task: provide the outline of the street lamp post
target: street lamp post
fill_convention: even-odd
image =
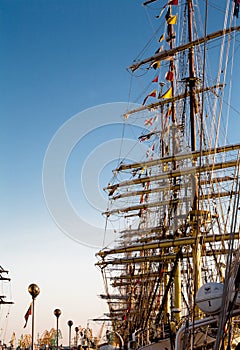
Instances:
[[[69,331],[69,350],[71,349],[71,328],[73,324],[73,321],[71,320],[68,321]]]
[[[61,310],[59,309],[55,309],[54,312],[55,317],[56,315],[57,323],[57,330],[56,341],[57,339],[56,345],[56,349],[58,350],[58,345],[59,333],[59,329],[58,320],[61,314]]]
[[[40,292],[40,288],[35,284],[30,284],[28,288],[28,291],[32,297],[32,350],[34,350],[34,312],[35,300],[37,296],[38,296]]]

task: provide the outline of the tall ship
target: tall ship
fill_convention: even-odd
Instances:
[[[239,112],[239,86],[240,40],[238,20],[240,0],[223,1],[173,0],[147,0],[143,4],[158,24],[151,46],[156,46],[151,55],[135,60],[128,68],[133,77],[144,77],[143,89],[146,94],[141,96],[141,103],[123,114],[124,123],[141,123],[142,130],[136,141],[144,146],[144,151],[137,162],[123,159],[113,171],[114,176],[105,189],[108,194],[109,203],[105,213],[107,228],[114,225],[116,239],[114,243],[98,251],[96,265],[101,269],[106,293],[101,296],[107,302],[109,310],[105,317],[111,322],[112,330],[108,334],[109,345],[124,349],[174,350],[195,349],[240,349],[240,204],[239,157],[240,145],[237,130],[240,125]]]

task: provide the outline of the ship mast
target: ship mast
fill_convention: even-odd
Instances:
[[[193,273],[194,293],[194,299],[197,291],[201,285],[200,274],[201,276],[201,248],[199,240],[199,227],[201,219],[200,218],[198,209],[198,185],[197,174],[192,176],[192,185],[193,197],[192,212],[195,213],[194,218],[192,221],[192,231],[195,238],[195,243],[193,246],[193,267],[194,275]],[[195,122],[196,114],[196,105],[195,87],[197,78],[195,72],[194,52],[194,48],[190,46],[189,51],[189,79],[190,101],[190,118],[191,140],[191,151],[194,152],[196,151],[196,120]],[[189,42],[193,42],[193,33],[192,29],[193,15],[193,7],[192,0],[187,0],[188,16],[188,36]],[[199,311],[195,306],[195,299],[193,302],[193,321],[195,316],[198,317]],[[197,158],[193,159],[193,166],[196,167],[197,163]]]
[[[0,266],[0,280],[3,281],[10,281],[10,278],[5,276],[5,274],[8,274],[8,271],[2,268],[2,266]],[[0,305],[3,304],[13,304],[13,302],[11,301],[7,301],[5,300],[6,296],[0,295]]]
[[[176,259],[173,277],[174,279],[174,307],[177,311],[175,314],[175,319],[178,323],[180,320],[181,298],[181,264],[179,260],[180,259]],[[176,155],[178,152],[176,143],[177,133],[177,125],[176,110],[174,100],[171,105],[172,117],[172,153],[174,159]],[[172,96],[175,96],[175,85],[174,83],[176,76],[174,61],[173,56],[170,61],[170,70],[175,77],[171,82]],[[170,47],[170,50],[173,50],[175,45],[173,45],[175,36],[173,24],[168,24],[168,31],[170,39],[169,43]],[[177,204],[173,204],[173,210],[174,222],[173,226],[175,231],[174,234],[176,234],[177,228]],[[175,160],[173,159],[172,166],[174,171],[178,168]],[[177,191],[173,191],[173,195],[175,200],[177,200],[178,195]],[[168,314],[169,300],[167,300],[166,305],[166,314]],[[173,180],[173,186],[177,186],[177,180],[175,177]],[[172,7],[173,6],[169,5],[170,15],[172,15]],[[171,281],[166,280],[166,288]],[[181,250],[180,248],[177,253],[180,254]],[[168,295],[169,293],[165,294]],[[169,298],[169,296],[166,297]]]
[[[195,96],[195,83],[196,79],[195,75],[194,56],[194,51],[193,47],[189,47],[189,78],[190,100],[190,111],[191,133],[191,150],[194,151],[196,150],[196,136],[195,117],[195,105],[196,101]],[[189,42],[193,42],[192,23],[192,0],[188,0],[188,32]],[[195,205],[196,207],[196,203],[194,203]]]
[[[232,27],[207,35],[198,39],[194,29],[194,0],[185,0],[183,13],[179,10],[178,15],[184,16],[183,20],[182,45],[176,46],[173,21],[176,1],[167,1],[166,9],[167,35],[166,41],[170,50],[158,50],[155,55],[133,64],[130,69],[133,73],[141,66],[151,63],[147,69],[154,68],[153,63],[164,61],[163,70],[167,67],[170,74],[165,75],[170,93],[162,95],[163,82],[159,83],[160,89],[157,102],[142,105],[125,113],[123,119],[143,111],[149,111],[155,127],[139,138],[140,142],[154,138],[154,143],[160,147],[158,157],[148,156],[139,162],[121,163],[114,171],[114,181],[106,187],[111,201],[105,214],[107,218],[114,216],[127,221],[127,229],[121,231],[117,246],[111,249],[106,247],[97,254],[100,260],[97,264],[104,273],[104,278],[110,282],[105,289],[114,330],[120,332],[126,345],[128,341],[145,345],[150,341],[169,339],[173,350],[171,329],[177,328],[186,320],[186,330],[183,342],[195,349],[199,339],[196,330],[199,326],[199,318],[203,316],[201,309],[196,303],[196,295],[202,283],[206,282],[211,272],[211,278],[222,282],[224,273],[224,263],[222,257],[229,253],[228,241],[240,239],[238,229],[230,230],[225,214],[230,217],[232,197],[239,195],[239,190],[231,185],[239,177],[233,171],[239,163],[239,144],[210,148],[211,143],[202,149],[202,139],[207,145],[209,120],[203,121],[203,102],[205,98],[216,98],[215,90],[225,85],[204,86],[204,76],[199,70],[198,54],[201,50],[200,45],[205,45],[205,50],[208,41],[227,35],[234,31],[240,31],[240,27]],[[110,294],[109,286],[118,291],[119,295]],[[121,172],[125,175],[119,180]],[[180,65],[177,69],[177,59]],[[230,203],[228,207],[223,202]],[[161,120],[158,126],[159,115]]]

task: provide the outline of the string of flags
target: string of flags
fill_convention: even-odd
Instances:
[[[159,16],[157,16],[158,18],[163,14],[164,10],[168,7],[167,12],[165,16],[166,24],[167,22],[168,35],[169,35],[166,39],[167,43],[168,42],[175,38],[175,34],[170,31],[170,26],[175,25],[177,22],[177,14],[172,14],[172,10],[170,6],[170,5],[177,6],[178,4],[178,0],[169,0],[163,7]],[[173,70],[170,65],[170,67],[165,76],[165,79],[169,82],[173,82],[174,80],[174,74]],[[240,0],[233,0],[234,2],[234,9],[233,16],[239,17],[240,4]],[[172,88],[170,88],[162,95],[158,94],[158,98],[171,98],[172,96]],[[154,90],[149,93],[144,99],[142,103],[144,106],[147,101],[149,97],[157,97],[157,92],[155,88]],[[150,68],[156,69],[160,68],[160,60],[156,60],[150,64]],[[148,0],[143,3],[145,6],[154,2],[158,0]],[[161,42],[165,39],[165,35],[163,33],[157,41]],[[159,79],[158,75],[151,81],[154,83],[158,83]],[[154,53],[156,54],[162,51],[162,46]]]
[[[163,7],[161,13],[158,17],[160,17],[165,9],[168,7],[167,12],[165,16],[166,24],[167,22],[168,34],[169,35],[166,39],[167,42],[170,42],[173,38],[174,40],[175,35],[169,28],[177,23],[177,14],[172,14],[172,10],[170,6],[168,5],[172,5],[177,6],[178,4],[178,0],[169,0]],[[145,105],[149,97],[156,97],[165,99],[173,97],[172,96],[172,89],[171,87],[163,94],[160,92],[157,97],[157,90],[155,89],[150,92],[144,99],[141,105]],[[170,64],[167,72],[165,76],[166,81],[171,82],[175,81],[174,80],[174,73],[172,65]],[[160,60],[156,60],[150,64],[150,68],[156,69],[160,68]],[[143,5],[147,5],[152,3],[153,2],[158,1],[156,0],[146,0]],[[152,83],[158,83],[159,81],[159,77],[157,74],[154,79],[153,78]],[[165,34],[163,33],[160,37],[158,41],[159,42],[161,43],[165,38]],[[162,46],[154,53],[156,54],[160,52],[161,52],[163,47]],[[236,1],[240,3],[240,0],[233,0]]]
[[[159,95],[158,98],[161,99],[168,99],[172,97],[172,87],[170,87],[163,95]],[[145,105],[146,102],[149,97],[156,97],[157,95],[157,90],[155,89],[149,93],[144,99],[142,103],[142,105]]]
[[[163,14],[164,10],[168,7],[165,18],[167,24],[168,36],[165,41],[169,42],[176,37],[170,28],[177,23],[177,14],[172,14],[172,9],[170,5],[178,6],[178,0],[169,0],[163,7],[160,14],[157,18],[158,18]],[[149,97],[168,98],[172,98],[172,88],[169,88],[163,95],[159,94],[157,97],[157,93],[156,89],[150,92],[144,99],[142,103],[144,106],[147,101]],[[170,64],[168,71],[165,76],[166,81],[170,82],[174,82],[174,73],[173,69]],[[240,4],[240,0],[234,0],[234,9],[233,16],[239,17]],[[155,70],[160,68],[160,60],[156,60],[150,64],[150,68],[152,68]],[[145,6],[154,2],[158,0],[148,0],[143,3]],[[161,43],[165,38],[164,32],[160,37],[158,41]],[[154,83],[158,83],[159,79],[158,75],[151,81]],[[162,46],[154,53],[156,54],[162,51]]]
[[[165,33],[162,33],[158,40],[159,43],[161,43],[165,40],[169,44],[176,36],[173,30],[173,25],[177,24],[177,14],[172,14],[172,8],[168,5],[178,5],[178,0],[169,0],[163,7],[160,14],[157,18],[161,17],[166,8],[165,20],[167,25],[167,36],[165,36]],[[173,94],[173,89],[172,84],[163,93],[162,89],[165,83],[159,81],[159,74],[157,74],[152,78],[152,83],[158,83],[161,87],[159,93],[156,88],[152,90],[143,100],[142,105],[145,105],[149,98],[168,99],[172,98]],[[152,116],[145,119],[144,126],[151,128],[151,132],[146,134],[139,137],[139,142],[148,141],[157,133],[157,129],[155,123],[157,119],[157,114],[156,116]],[[172,107],[168,106],[164,116],[162,127],[161,131],[162,139],[167,136],[170,130],[169,127],[169,119],[172,113]],[[165,75],[165,80],[169,83],[172,83],[174,81],[174,67],[171,61]],[[154,153],[156,140],[154,139],[151,143],[146,152],[146,157],[152,160]],[[160,60],[157,59],[150,64],[149,68],[156,70],[160,68]],[[145,195],[140,195],[140,203],[146,202],[146,198]],[[158,0],[149,0],[144,2],[144,5],[148,5]],[[155,53],[156,54],[160,53],[163,49],[162,44]],[[141,215],[141,209],[140,211],[140,217]]]

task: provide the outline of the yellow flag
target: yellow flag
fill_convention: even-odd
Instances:
[[[164,34],[162,34],[158,41],[161,42],[163,41],[165,37]]]
[[[153,61],[155,62],[151,63],[150,67],[155,69],[160,68],[160,61]]]
[[[171,15],[173,16],[169,16],[169,18],[167,20],[167,24],[176,24],[177,20],[177,15]]]
[[[165,94],[160,97],[162,98],[171,98],[172,96],[172,87],[168,89]]]

